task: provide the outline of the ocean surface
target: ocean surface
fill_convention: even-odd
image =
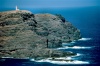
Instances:
[[[82,65],[85,66],[89,66],[100,65],[100,37],[100,7],[96,7],[96,6],[94,7],[89,7],[73,8],[28,8],[26,9],[22,8],[22,9],[31,11],[31,12],[35,14],[38,13],[47,13],[56,14],[60,14],[64,17],[76,27],[79,29],[80,29],[82,35],[82,39],[80,39],[77,41],[72,42],[68,44],[66,43],[62,43],[63,47],[57,48],[56,49],[63,51],[68,51],[73,52],[78,54],[76,56],[68,57],[67,56],[67,60],[68,59],[76,60],[72,62],[58,61],[51,61],[47,59],[42,60],[34,61],[34,59],[14,59],[10,58],[6,59],[6,62],[5,59],[1,59],[0,62],[0,66],[78,66]],[[5,11],[14,10],[13,8],[11,9],[7,8],[5,9],[1,9],[0,11]],[[69,44],[72,47],[68,47]],[[66,59],[66,57],[64,58],[65,59]]]

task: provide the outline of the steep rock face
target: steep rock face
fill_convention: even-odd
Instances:
[[[1,50],[0,55],[0,57],[5,56],[22,57],[31,57],[42,56],[46,56],[46,54],[48,54],[47,56],[49,55],[48,52],[49,52],[48,48],[53,48],[60,47],[62,46],[62,42],[70,42],[76,40],[77,40],[82,37],[81,36],[80,31],[76,28],[69,22],[65,20],[65,18],[60,15],[45,14],[32,14],[31,12],[23,10],[19,10],[21,11],[14,11],[0,12],[0,52]],[[45,53],[41,53],[42,49],[44,52]],[[42,55],[43,54],[45,55]]]

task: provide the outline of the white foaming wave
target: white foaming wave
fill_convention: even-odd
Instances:
[[[73,43],[75,43],[75,41],[70,42]]]
[[[70,56],[73,57],[81,56],[83,54],[78,53],[74,56]]]
[[[63,49],[67,49],[62,47],[61,48],[57,48],[58,50]]]
[[[78,46],[74,46],[72,47],[67,47],[65,48],[74,49],[88,49],[92,47],[88,47]]]
[[[42,59],[37,61],[34,59],[30,59],[30,61],[42,62],[52,61],[51,60],[53,59],[51,58],[45,58],[47,59]],[[60,57],[58,58],[54,58],[58,60],[64,59],[62,60],[71,60],[73,58],[71,57]]]
[[[84,41],[91,40],[91,38],[83,38],[79,39],[79,41]]]
[[[30,59],[30,61],[35,61],[35,59]]]
[[[39,60],[30,59],[30,61],[39,62],[46,62],[54,64],[62,64],[60,65],[67,64],[90,64],[90,63],[86,61],[82,61],[76,60],[71,61],[72,59],[72,57],[60,57],[58,58],[54,58],[57,60],[52,60],[52,58],[48,58]],[[78,52],[76,56],[79,56],[80,54]],[[69,61],[68,62],[68,60],[69,60]]]
[[[89,49],[93,47],[89,47],[79,46],[75,46],[71,47],[65,46],[66,47],[56,48],[59,49]]]
[[[76,57],[77,56],[81,56],[83,54],[77,53]]]
[[[76,60],[75,59],[74,64],[89,64],[89,62],[85,61],[80,61]]]
[[[56,59],[60,59],[67,60],[71,60],[73,58],[69,57],[62,57],[58,58],[54,58]]]
[[[63,64],[61,65],[66,64],[89,64],[89,62],[83,61],[73,60],[75,61],[57,61],[46,59],[41,59],[43,60],[34,61],[37,62],[46,62],[54,64]]]

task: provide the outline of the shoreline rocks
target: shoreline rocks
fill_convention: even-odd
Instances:
[[[7,57],[12,57],[12,56],[16,58],[35,57],[48,57],[49,54],[48,53],[50,48],[55,48],[62,47],[62,43],[64,42],[68,43],[72,41],[80,39],[81,37],[80,31],[69,22],[63,17],[60,15],[55,15],[47,13],[43,14],[33,14],[29,11],[24,10],[20,10],[18,11],[14,11],[0,12],[0,52],[0,57],[4,56]],[[67,56],[69,54],[64,53],[66,52],[52,50],[54,55],[58,56],[62,56],[63,54]],[[54,54],[57,52],[58,52],[58,54]]]

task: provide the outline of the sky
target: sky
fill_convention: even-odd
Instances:
[[[82,7],[95,6],[100,6],[99,3],[100,5],[100,0],[0,0],[0,8],[12,8],[16,6],[16,5],[20,7],[21,8],[54,8],[67,7]]]

